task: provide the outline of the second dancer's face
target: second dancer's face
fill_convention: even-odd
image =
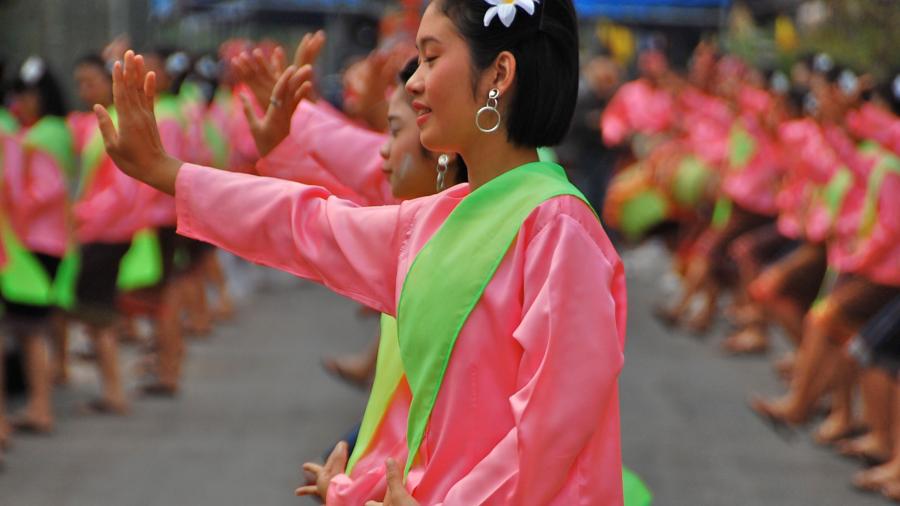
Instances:
[[[393,195],[397,199],[405,200],[427,196],[436,193],[436,169],[437,157],[425,150],[420,142],[419,129],[416,123],[416,115],[411,106],[409,97],[402,87],[398,87],[391,96],[388,113],[389,131],[388,141],[382,146],[381,155],[384,160],[383,170],[390,182]]]

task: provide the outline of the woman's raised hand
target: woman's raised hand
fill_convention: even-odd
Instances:
[[[272,53],[271,57],[267,60],[262,50],[258,48],[250,52],[244,52],[232,59],[232,65],[238,80],[247,85],[259,105],[265,106],[271,96],[278,79],[285,69],[286,65],[284,50],[280,47],[276,47]]]
[[[266,156],[270,152],[289,135],[293,113],[303,98],[309,95],[312,89],[312,67],[308,65],[298,68],[292,65],[283,72],[276,83],[267,104],[267,108],[263,118],[258,118],[247,96],[241,95],[244,106],[244,111],[260,157]]]
[[[182,163],[168,155],[163,147],[157,127],[154,111],[156,77],[154,73],[145,71],[143,57],[130,50],[124,54],[124,61],[116,62],[113,71],[113,93],[118,123],[118,130],[106,108],[95,104],[94,109],[107,152],[116,165],[126,174],[169,194],[174,194],[176,177]]]

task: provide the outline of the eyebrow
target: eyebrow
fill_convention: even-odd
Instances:
[[[419,41],[418,41],[416,45],[417,49],[421,50],[423,47],[429,43],[437,43],[439,44],[440,42],[436,37],[432,36],[425,36]]]

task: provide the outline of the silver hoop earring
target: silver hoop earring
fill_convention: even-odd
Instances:
[[[445,177],[449,167],[449,158],[447,154],[443,154],[438,157],[437,178],[437,191],[444,191],[446,183]]]
[[[498,89],[494,88],[490,90],[486,106],[485,106],[478,110],[475,121],[476,126],[482,133],[493,133],[499,129],[502,119],[500,112],[497,108],[499,104],[500,92]],[[485,114],[490,115],[494,115],[496,118],[496,122],[489,128],[484,127],[482,124],[482,118]]]

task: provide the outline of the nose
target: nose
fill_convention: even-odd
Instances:
[[[387,161],[389,158],[391,146],[391,144],[390,140],[387,140],[381,147],[379,153],[383,160]]]
[[[405,88],[408,93],[413,96],[418,96],[422,94],[424,86],[424,79],[421,75],[422,69],[421,64],[405,84]]]

